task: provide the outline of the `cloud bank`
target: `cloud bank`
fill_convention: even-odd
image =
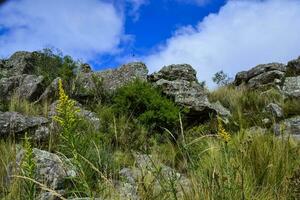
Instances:
[[[237,71],[245,70],[258,64],[272,62],[285,62],[300,55],[300,38],[299,34],[300,30],[300,1],[296,0],[268,0],[264,1],[252,0],[232,0],[222,7],[217,14],[210,14],[200,22],[196,27],[188,26],[182,27],[175,32],[173,36],[160,46],[150,55],[143,58],[146,63],[152,72],[158,70],[164,65],[176,63],[188,63],[195,67],[198,73],[198,78],[207,82],[209,87],[213,86],[211,78],[216,71],[223,70],[233,76]]]
[[[18,50],[34,50],[41,49],[48,46],[53,46],[72,56],[86,60],[92,59],[101,54],[108,53],[113,53],[119,51],[118,46],[126,36],[124,35],[123,18],[118,12],[112,3],[95,0],[84,1],[82,0],[52,0],[48,1],[32,0],[13,0],[6,3],[0,7],[0,56],[7,56]]]

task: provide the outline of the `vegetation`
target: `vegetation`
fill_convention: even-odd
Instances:
[[[225,74],[223,70],[220,71],[214,74],[214,77],[212,78],[213,82],[217,84],[219,86],[223,86],[228,85],[231,81],[232,80],[226,73]]]
[[[32,55],[34,56],[33,60],[33,64],[35,67],[36,65],[34,74],[38,74],[43,76],[45,81],[45,85],[49,85],[56,77],[60,77],[67,82],[69,82],[74,76],[74,70],[77,68],[78,62],[76,62],[69,56],[63,56],[62,53],[56,53],[52,50],[48,48],[49,49],[45,49],[40,52],[36,52]]]
[[[266,105],[272,102],[282,106],[287,116],[300,115],[299,103],[292,100],[284,100],[276,90],[265,91],[262,96],[261,91],[250,91],[245,88],[236,88],[229,85],[221,87],[210,95],[210,100],[219,101],[232,112],[231,123],[225,124],[218,118],[213,118],[205,123],[189,127],[184,126],[185,110],[176,106],[171,100],[161,94],[158,89],[145,82],[137,80],[119,89],[113,94],[107,94],[108,98],[104,101],[92,101],[88,107],[100,117],[101,124],[97,130],[79,116],[74,100],[69,97],[63,84],[59,81],[59,100],[57,104],[57,113],[54,119],[57,127],[45,145],[37,143],[26,137],[23,141],[24,156],[21,166],[15,166],[17,149],[21,146],[13,139],[0,140],[0,199],[6,200],[15,199],[37,199],[38,194],[45,189],[37,182],[34,173],[36,167],[33,157],[33,147],[44,149],[55,153],[68,160],[76,170],[78,176],[68,179],[63,198],[52,191],[59,199],[78,197],[88,197],[95,198],[100,196],[104,199],[119,199],[118,192],[115,186],[115,182],[122,181],[119,171],[124,168],[137,168],[134,156],[137,152],[149,154],[154,166],[150,173],[147,167],[139,170],[141,176],[136,182],[137,191],[141,199],[153,200],[158,199],[212,199],[216,200],[233,199],[255,199],[259,200],[282,199],[299,199],[300,146],[298,141],[284,135],[276,137],[269,128],[264,133],[259,130],[250,132],[249,128],[255,126],[264,126],[262,119],[270,116],[262,111]],[[30,114],[40,114],[47,115],[48,105],[33,104],[20,100],[16,97],[11,99],[9,110]],[[182,186],[183,193],[176,192],[176,178],[164,179],[161,168],[162,164],[168,166],[187,177],[190,181],[188,187]],[[7,168],[12,168],[14,177],[7,181]],[[101,92],[98,97],[102,99],[107,95]]]

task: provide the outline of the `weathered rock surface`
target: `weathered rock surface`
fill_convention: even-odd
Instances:
[[[16,76],[18,75],[27,74],[31,74],[33,67],[33,54],[30,52],[23,51],[19,51],[15,53],[8,59],[2,61],[2,65],[1,72],[2,77]]]
[[[300,98],[300,76],[296,76],[298,77],[286,77],[282,90],[285,96],[287,96],[289,98]]]
[[[25,132],[37,129],[41,126],[42,126],[48,123],[47,119],[43,117],[35,117],[25,116],[20,114],[16,112],[0,112],[0,137],[5,137],[9,136],[13,134],[20,134]]]
[[[287,68],[287,76],[299,76],[300,74],[300,57],[298,57],[298,58],[289,62],[288,61]]]
[[[33,158],[35,162],[35,176],[37,181],[45,185],[49,188],[55,190],[59,190],[64,188],[67,178],[71,178],[76,176],[76,170],[75,168],[68,159],[64,158],[50,152],[34,148],[33,153],[34,157]],[[20,149],[17,154],[16,160],[16,164],[17,170],[20,168],[25,151],[24,149]],[[9,178],[13,172],[10,166],[8,169],[8,174]]]
[[[63,80],[59,77],[58,77],[52,81],[52,82],[45,90],[42,94],[37,101],[38,102],[52,102],[58,99],[59,96],[58,87],[59,80]]]
[[[297,117],[289,118],[284,120],[284,129],[285,133],[293,135],[297,135],[300,136],[300,116],[295,116]]]
[[[274,103],[271,103],[266,106],[266,111],[273,115],[274,117],[278,119],[283,117],[283,111],[282,109],[279,105]]]
[[[0,81],[0,99],[5,100],[9,100],[12,96],[13,94],[17,95],[20,99],[25,99],[31,101],[33,101],[39,98],[43,91],[43,86],[42,84],[44,79],[43,76],[41,76],[22,74],[24,75],[11,76],[13,77],[6,78],[2,78]]]
[[[75,169],[70,163],[67,159],[59,157],[58,155],[45,151],[37,149],[33,149],[33,152],[35,156],[34,158],[36,162],[36,173],[37,179],[38,181],[43,183],[49,187],[53,189],[61,189],[64,187],[64,183],[66,179],[66,178],[75,177],[76,175],[76,171]]]
[[[283,136],[287,137],[290,136],[296,139],[300,139],[300,116],[294,116],[296,117],[289,118],[282,121],[273,125],[273,131],[275,135],[279,136],[283,134]]]
[[[198,83],[196,75],[196,71],[190,65],[184,64],[182,65],[172,65],[163,67],[160,71],[152,74],[147,79],[156,86],[160,87],[164,94],[174,99],[175,103],[179,105],[190,109],[189,115],[200,120],[203,118],[208,118],[209,114],[214,113],[223,112],[220,114],[225,115],[229,113],[224,109],[220,107],[220,103],[215,104],[211,104],[208,99],[207,95],[207,91]]]
[[[258,88],[264,86],[276,86],[281,84],[281,82],[285,75],[286,69],[285,65],[278,63],[268,63],[270,64],[265,64],[259,65],[247,71],[238,72],[235,78],[234,84],[238,86],[242,84],[244,84],[250,88]]]
[[[73,92],[73,96],[75,96],[77,100],[94,97],[95,93],[97,93],[97,90],[103,90],[111,92],[135,79],[146,80],[148,72],[147,68],[144,63],[138,62],[133,62],[135,63],[130,63],[122,66],[116,69],[111,69],[103,71],[96,72],[82,73],[82,72],[78,74],[75,80],[75,88]]]
[[[120,175],[122,179],[121,183],[119,183],[118,188],[120,195],[121,199],[139,200],[140,198],[138,195],[138,181],[143,181],[143,178],[147,177],[151,179],[151,177],[157,179],[153,183],[152,187],[154,195],[159,193],[164,188],[171,188],[175,187],[177,197],[180,199],[184,197],[184,194],[188,193],[191,185],[191,183],[189,179],[175,170],[161,163],[158,163],[153,160],[151,156],[144,154],[135,154],[136,168],[125,168],[120,171]]]

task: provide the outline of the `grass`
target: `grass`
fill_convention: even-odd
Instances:
[[[275,137],[269,129],[266,133],[247,131],[251,126],[262,125],[261,120],[267,114],[261,114],[264,107],[269,103],[273,102],[281,105],[288,116],[300,114],[297,108],[298,102],[282,99],[278,92],[274,90],[269,90],[262,95],[258,92],[249,91],[244,88],[239,89],[228,86],[213,92],[209,98],[214,101],[218,100],[226,107],[230,109],[233,115],[231,124],[219,126],[221,122],[215,119],[188,129],[182,126],[181,119],[177,119],[180,134],[171,132],[174,130],[162,129],[149,133],[149,128],[130,112],[115,113],[115,106],[111,103],[93,105],[93,110],[99,116],[101,123],[99,130],[95,130],[81,119],[75,124],[71,122],[66,130],[63,129],[66,121],[70,121],[67,116],[75,117],[75,115],[60,115],[62,129],[56,133],[58,137],[64,137],[56,141],[46,149],[68,158],[77,169],[78,176],[70,180],[70,185],[65,188],[65,195],[61,198],[78,197],[100,197],[110,199],[119,199],[119,192],[115,186],[116,182],[123,180],[119,173],[122,168],[128,168],[137,170],[139,175],[136,180],[137,193],[142,200],[167,199],[182,199],[186,200],[201,199],[221,200],[226,199],[253,199],[262,200],[285,199],[295,199],[299,198],[300,162],[300,143],[288,137]],[[30,199],[22,190],[22,186],[27,180],[16,178],[7,185],[5,178],[7,176],[6,169],[15,158],[16,154],[16,147],[15,142],[8,139],[0,139],[0,199]],[[10,110],[14,110],[29,114],[42,114],[44,105],[38,105],[12,99]],[[188,186],[181,185],[176,178],[165,177],[160,169],[162,165],[169,166],[189,179]],[[151,156],[152,170],[146,167],[138,167],[134,156],[136,152],[146,153]],[[225,140],[218,136],[217,132],[221,130],[230,136]],[[38,194],[42,187],[33,181],[36,189],[29,194]],[[46,145],[36,144],[31,142],[32,146],[43,149]],[[65,114],[75,111],[69,105],[69,110],[65,110]],[[175,141],[173,135],[178,135]],[[17,169],[15,175],[20,175]]]

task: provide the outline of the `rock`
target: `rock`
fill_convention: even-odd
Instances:
[[[83,118],[85,120],[91,124],[89,125],[92,125],[94,129],[98,130],[100,127],[100,120],[97,115],[96,113],[86,110],[83,107],[80,103],[76,102],[75,108],[78,109],[79,109],[78,116],[79,117]],[[58,102],[59,101],[56,101],[49,106],[50,107],[48,115],[49,118],[51,118],[56,115],[56,109]]]
[[[286,69],[285,65],[278,63],[268,63],[270,64],[265,64],[259,65],[247,71],[238,72],[235,78],[234,84],[237,86],[244,84],[250,88],[258,88],[266,86],[276,86],[281,84],[281,80],[284,78]]]
[[[280,81],[285,75],[285,73],[281,71],[275,70],[271,71],[269,71],[258,75],[252,78],[248,81],[248,87],[253,88],[259,88],[263,86],[275,86],[279,83],[281,83],[281,81]]]
[[[227,123],[225,124],[229,123],[229,119],[228,118],[232,116],[230,111],[226,108],[218,101],[214,103],[211,103],[211,108],[216,111],[221,118],[222,120],[223,118],[224,123]]]
[[[45,185],[50,189],[54,190],[58,190],[63,189],[68,179],[76,177],[76,172],[75,168],[68,159],[59,156],[50,152],[34,148],[33,151],[34,159],[36,167],[35,168],[35,180]],[[19,149],[16,159],[16,167],[18,171],[20,168],[25,151],[24,149]],[[8,168],[8,176],[10,177],[12,174],[11,168]]]
[[[108,92],[112,92],[118,88],[136,79],[146,80],[148,71],[147,67],[142,63],[139,62],[129,63],[130,64],[123,65],[119,68],[106,70],[105,71],[85,73],[79,73],[76,78],[74,82],[75,87],[73,92],[73,96],[78,100],[89,98],[94,98],[96,93],[99,93],[99,90],[107,91]]]
[[[196,70],[191,67],[190,65],[186,64],[182,64],[180,65],[174,65],[164,66],[159,72],[149,75],[148,80],[152,81],[150,82],[155,82],[161,79],[170,80],[168,81],[181,80],[185,80],[189,82],[197,82],[196,74]]]
[[[16,135],[39,128],[39,127],[44,125],[48,123],[47,119],[43,117],[31,117],[22,115],[16,112],[0,112],[0,137],[8,137],[8,136],[16,134]]]
[[[46,126],[41,126],[37,128],[33,136],[33,139],[36,141],[46,141],[48,140],[50,135],[50,131],[48,127]]]
[[[130,200],[138,200],[140,199],[138,195],[138,186],[136,181],[138,180],[138,172],[133,169],[125,168],[123,168],[119,173],[122,180],[122,181],[118,183],[117,187],[118,193],[119,191],[120,199],[123,200],[123,199],[125,200],[129,199]]]
[[[164,94],[172,98],[177,105],[190,109],[189,114],[190,121],[201,121],[204,119],[208,119],[210,114],[225,111],[217,104],[211,104],[208,99],[207,92],[202,85],[198,83],[196,75],[196,71],[189,65],[186,64],[182,65],[172,65],[163,67],[161,71],[149,75],[148,80],[161,89]],[[228,114],[226,111],[220,114]]]
[[[5,63],[6,73],[6,77],[11,76],[13,76],[25,74],[31,74],[33,70],[33,62],[34,58],[33,57],[33,53],[24,51],[17,51],[19,52],[15,52]]]
[[[63,80],[59,77],[58,77],[52,81],[52,82],[46,89],[42,94],[37,101],[38,102],[50,102],[50,103],[58,99],[59,97],[58,86],[59,80]]]
[[[287,67],[287,71],[286,75],[290,77],[291,76],[300,76],[300,56],[296,59],[288,62]]]
[[[286,77],[282,90],[285,96],[289,98],[300,98],[300,76],[296,76],[298,77]]]
[[[283,126],[284,124],[283,129],[285,134],[298,135],[299,137],[300,133],[300,116],[297,116],[292,118],[286,119],[283,121]]]
[[[36,173],[37,179],[38,181],[43,183],[52,189],[63,189],[66,178],[71,178],[76,176],[76,172],[74,168],[70,163],[70,161],[64,158],[62,158],[55,154],[45,151],[37,149],[33,149],[33,152],[35,156],[34,158],[36,162]]]
[[[5,100],[9,100],[13,95],[17,95],[20,99],[25,99],[31,101],[37,100],[43,91],[43,84],[42,84],[44,79],[43,76],[41,76],[22,74],[24,75],[11,76],[13,77],[6,78],[2,78],[0,81],[0,99]]]
[[[168,190],[172,188],[176,190],[177,198],[182,199],[184,196],[184,194],[189,193],[191,185],[190,180],[183,175],[179,173],[175,170],[161,163],[154,161],[151,156],[144,154],[135,154],[136,166],[135,168],[125,168],[120,171],[121,182],[119,183],[117,188],[119,192],[122,199],[128,199],[137,200],[141,198],[138,195],[138,190],[139,185],[137,183],[145,179],[149,180],[152,176],[153,182],[151,187],[152,187],[154,195],[160,193],[164,189]],[[172,182],[172,186],[170,185]]]
[[[266,106],[266,111],[273,115],[276,119],[282,118],[283,116],[283,112],[282,108],[278,105],[274,103],[271,103]]]

